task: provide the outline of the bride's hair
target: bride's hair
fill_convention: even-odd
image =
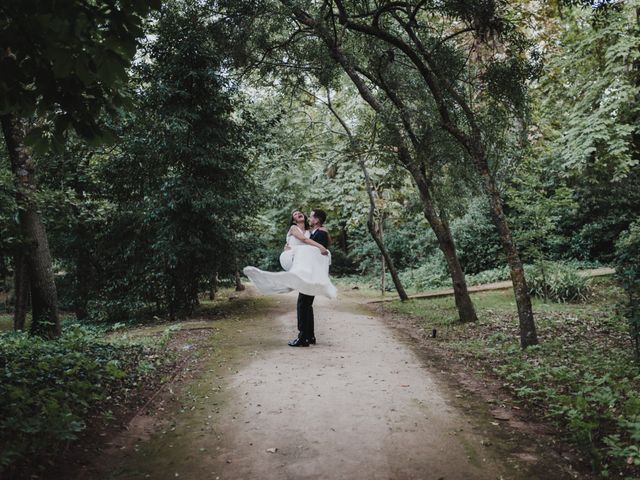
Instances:
[[[298,211],[302,213],[304,217],[304,222],[305,230],[309,230],[310,228],[309,222],[307,217],[306,214],[303,213],[302,210],[294,210],[291,215],[290,226],[294,225],[298,225],[293,217],[293,214]]]

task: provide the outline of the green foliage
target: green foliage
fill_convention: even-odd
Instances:
[[[617,276],[626,295],[625,302],[621,303],[620,308],[622,315],[628,323],[632,343],[637,360],[640,361],[640,221],[633,222],[628,231],[623,233],[616,244],[616,270]]]
[[[415,269],[405,270],[400,273],[400,277],[403,285],[407,288],[419,291],[424,291],[449,286],[451,281],[444,256],[439,251],[435,254],[430,256],[425,263]]]
[[[596,360],[586,352],[580,352],[583,356],[564,365],[558,355],[558,342],[550,342],[523,354],[503,345],[489,347],[499,350],[504,360],[494,371],[506,380],[516,395],[529,403],[545,405],[549,416],[566,427],[574,443],[589,456],[595,469],[606,470],[608,461],[620,465],[630,462],[637,465],[637,417],[640,411],[639,398],[635,389],[640,379],[634,372],[613,361],[603,361],[604,352],[597,352],[596,356],[600,365],[593,369],[599,372],[590,372],[591,368],[581,362]],[[609,428],[615,428],[619,433],[607,436]],[[605,366],[612,369],[611,373],[606,373]],[[513,357],[507,361],[507,356]]]
[[[487,83],[489,95],[494,99],[502,102],[512,107],[515,111],[519,112],[524,110],[527,102],[527,94],[525,81],[530,74],[530,68],[523,62],[515,58],[507,58],[501,61],[493,61],[488,65],[484,76]]]
[[[627,176],[638,163],[637,142],[638,97],[640,89],[637,79],[637,63],[640,58],[640,36],[638,32],[636,13],[638,6],[636,0],[620,4],[622,8],[610,9],[600,15],[599,22],[591,22],[593,13],[588,9],[573,8],[566,14],[566,27],[559,38],[562,55],[555,55],[549,63],[542,84],[546,95],[544,110],[554,114],[550,124],[555,128],[550,154],[550,158],[559,158],[560,163],[568,174],[586,176],[595,182],[606,179],[605,183],[618,181]]]
[[[76,439],[86,427],[89,417],[101,410],[107,413],[118,404],[125,401],[129,390],[141,384],[149,370],[142,372],[139,367],[143,362],[148,367],[153,364],[142,361],[152,353],[151,348],[136,344],[111,344],[100,338],[99,332],[76,324],[66,328],[58,340],[45,340],[22,333],[0,334],[0,394],[3,400],[0,406],[0,472],[11,473],[43,464],[44,460],[57,456],[58,447]]]
[[[143,2],[134,0],[88,2],[80,0],[62,2],[31,0],[11,0],[3,2],[0,30],[1,67],[3,74],[0,78],[0,114],[12,113],[27,118],[36,112],[39,117],[48,119],[31,132],[30,140],[37,143],[51,141],[50,132],[58,142],[64,131],[71,126],[84,137],[93,139],[105,133],[97,121],[101,111],[106,110],[112,113],[126,104],[123,90],[127,77],[127,69],[136,51],[137,39],[144,34],[142,27],[144,17],[154,8],[159,8],[160,1]]]
[[[543,261],[524,269],[530,293],[546,300],[551,300],[557,302],[578,302],[586,300],[590,292],[590,287],[588,279],[580,275],[574,268],[558,263],[554,263]]]
[[[554,227],[549,237],[543,237],[543,252],[555,259],[566,258],[595,259],[605,262],[611,261],[615,242],[619,234],[627,228],[640,208],[640,177],[638,169],[638,95],[640,87],[638,80],[639,37],[636,13],[638,1],[625,2],[597,2],[599,7],[611,3],[616,5],[605,9],[566,7],[559,19],[554,12],[540,24],[538,46],[544,57],[545,64],[540,80],[531,87],[532,124],[528,133],[532,143],[532,149],[520,201],[524,209],[516,205],[517,212],[510,216],[516,223],[522,210],[528,218],[527,210],[535,212],[541,197],[543,210],[553,206],[555,196],[559,189],[569,189],[573,207],[552,212]],[[515,232],[523,238],[529,231],[525,224]]]
[[[574,193],[556,173],[552,168],[537,159],[528,158],[521,163],[513,173],[507,201],[510,209],[510,215],[516,239],[521,248],[523,260],[529,263],[539,262],[549,258],[558,258],[566,248],[567,240],[562,229],[563,222],[568,218],[572,217],[576,208]]]
[[[129,82],[129,93],[136,101],[135,108],[115,120],[98,119],[118,131],[121,140],[117,147],[99,148],[88,144],[75,135],[68,135],[63,149],[39,159],[41,186],[40,203],[47,219],[51,249],[63,274],[56,276],[62,305],[74,311],[79,318],[116,322],[152,314],[178,316],[188,314],[198,302],[198,293],[208,286],[215,274],[224,277],[235,273],[237,253],[248,249],[241,244],[250,228],[246,220],[257,200],[252,174],[253,143],[259,143],[260,127],[243,110],[245,103],[225,73],[225,54],[219,50],[217,39],[223,36],[222,25],[215,22],[207,5],[186,0],[165,2],[161,14],[147,29],[144,60],[136,63]]]
[[[479,285],[498,282],[505,281],[510,279],[510,270],[508,266],[504,264],[504,266],[491,269],[485,270],[476,274],[470,275],[467,276],[467,282],[469,286],[475,285]]]
[[[640,415],[631,415],[628,419],[622,416],[618,420],[619,428],[624,431],[624,435],[616,434],[610,435],[604,438],[604,442],[609,448],[610,455],[629,464],[640,466]],[[640,402],[640,398],[636,398],[636,403]]]
[[[19,230],[16,218],[17,209],[15,201],[13,184],[11,174],[9,170],[0,167],[0,289],[3,289],[3,279],[9,275],[9,266],[7,257],[11,256],[19,242]],[[4,289],[9,289],[5,286]],[[2,156],[0,153],[0,160]]]
[[[482,198],[473,198],[469,203],[467,210],[463,216],[451,221],[451,229],[461,263],[466,274],[476,274],[493,268],[504,263],[500,240],[495,227],[489,217],[488,208]]]

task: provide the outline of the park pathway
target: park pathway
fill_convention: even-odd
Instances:
[[[470,402],[483,403],[458,394],[427,370],[416,351],[396,332],[349,300],[333,302],[317,297],[315,305],[317,345],[306,348],[291,348],[285,344],[295,333],[295,295],[278,296],[274,307],[251,318],[235,318],[217,321],[209,370],[176,393],[175,412],[166,414],[162,423],[137,418],[128,434],[103,461],[103,478],[202,479],[436,479],[501,479],[570,478],[543,460],[525,444],[520,446],[520,457],[514,455],[499,422]]]

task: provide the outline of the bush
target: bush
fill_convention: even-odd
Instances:
[[[95,332],[75,324],[64,331],[62,336],[55,340],[46,340],[19,332],[0,335],[0,443],[0,473],[17,476],[17,472],[24,473],[24,469],[43,464],[44,459],[54,458],[62,445],[77,438],[86,427],[86,419],[108,400],[110,405],[123,401],[129,389],[141,382],[142,378],[154,366],[144,359],[149,353],[148,348],[138,344],[117,345],[101,340]]]
[[[408,289],[412,289],[420,291],[447,287],[451,285],[451,281],[445,260],[442,254],[439,251],[428,258],[424,264],[417,268],[403,271],[399,275],[403,286]]]
[[[466,273],[473,274],[494,268],[504,263],[504,257],[499,237],[495,227],[489,216],[488,209],[483,199],[476,199],[470,204],[467,212],[464,216],[453,221],[451,225],[452,234],[454,238],[458,255]]]
[[[352,257],[344,253],[341,249],[337,248],[331,248],[331,274],[337,276],[354,274],[357,270],[357,267]]]
[[[500,267],[480,272],[474,275],[469,275],[466,277],[468,286],[479,285],[504,281],[510,280],[510,270],[508,266]]]
[[[574,268],[559,263],[541,262],[533,266],[525,266],[525,273],[530,293],[541,298],[558,302],[577,302],[584,301],[587,297],[590,291],[589,282],[585,277],[580,276]]]
[[[630,225],[629,229],[621,234],[616,244],[615,255],[616,273],[626,294],[626,300],[623,304],[619,306],[622,314],[629,324],[629,329],[633,345],[635,351],[636,359],[640,361],[640,219]]]

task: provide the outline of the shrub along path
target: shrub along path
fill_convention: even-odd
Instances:
[[[481,285],[477,285],[468,287],[469,292],[473,293],[477,292],[499,290],[513,288],[512,282],[508,279],[507,281],[495,282]],[[450,289],[443,289],[411,295],[408,297],[411,299],[419,299],[443,297],[453,295],[454,292],[452,288]],[[615,269],[607,267],[603,267],[595,269],[588,269],[579,271],[578,274],[585,277],[595,277],[611,275],[615,273]],[[398,299],[394,296],[390,296],[390,297],[373,300],[367,303],[375,303],[390,302]]]
[[[165,395],[133,421],[127,431],[110,442],[112,448],[98,456],[77,478],[158,479],[180,478],[259,479],[307,478],[312,479],[403,479],[416,478],[445,479],[552,479],[574,478],[567,463],[544,442],[544,436],[508,427],[491,413],[496,406],[458,390],[426,367],[427,362],[402,333],[385,325],[381,319],[368,313],[346,294],[337,302],[315,299],[317,345],[306,348],[290,348],[285,342],[295,334],[295,294],[275,297],[271,306],[263,302],[250,314],[216,320],[203,366],[188,382],[165,387]]]

